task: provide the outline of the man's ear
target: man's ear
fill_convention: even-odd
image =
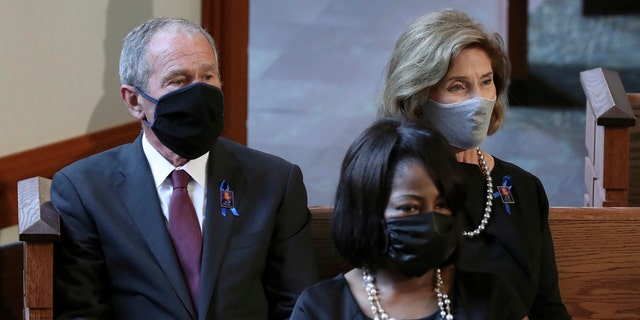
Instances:
[[[145,120],[146,116],[141,105],[142,99],[138,92],[132,86],[126,85],[122,85],[120,91],[121,93],[121,97],[126,105],[128,110],[132,116],[139,120]]]

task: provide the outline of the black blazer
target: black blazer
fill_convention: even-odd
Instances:
[[[529,313],[529,319],[534,320],[570,319],[560,295],[558,284],[558,275],[552,238],[548,222],[549,204],[542,184],[537,177],[513,164],[494,158],[496,162],[491,174],[495,192],[497,186],[502,186],[505,175],[511,177],[511,193],[516,203],[508,204],[509,210],[498,195],[494,194],[492,213],[486,230],[477,237],[470,239],[465,238],[462,242],[459,260],[456,264],[461,270],[492,273],[505,278],[512,284]],[[466,176],[468,190],[466,208],[466,218],[462,219],[465,230],[474,230],[478,225],[484,213],[486,198],[486,184],[484,176],[476,165],[461,163]]]
[[[51,191],[52,202],[61,215],[62,239],[55,251],[54,313],[62,318],[167,319],[197,319],[170,239],[149,166],[143,152],[140,135],[133,143],[118,147],[76,162],[54,174]],[[317,272],[310,238],[308,232],[310,219],[306,192],[299,167],[274,156],[251,149],[219,137],[210,153],[207,168],[206,208],[203,229],[203,250],[198,319],[282,319],[288,317],[298,295],[304,288],[317,281]],[[225,179],[235,194],[234,200],[239,216],[229,213],[222,216],[219,199],[219,183]]]

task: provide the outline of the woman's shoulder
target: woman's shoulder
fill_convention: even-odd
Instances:
[[[503,177],[507,175],[522,181],[527,180],[533,182],[539,180],[534,174],[511,162],[509,162],[492,155],[494,161],[494,165],[491,171],[491,174],[494,179]],[[476,164],[465,163],[461,162],[460,166],[469,181],[468,182],[476,184],[480,183],[484,184],[484,176],[478,168]]]
[[[293,311],[291,319],[362,319],[362,314],[350,290],[344,274],[339,274],[333,278],[319,282],[305,289],[299,297]]]
[[[494,160],[494,171],[496,170],[500,171],[504,171],[511,175],[515,175],[524,177],[533,178],[537,179],[537,177],[532,173],[513,163],[501,159],[497,157],[493,156]]]
[[[492,176],[494,180],[498,179],[497,183],[504,183],[516,185],[517,184],[520,188],[525,187],[533,188],[525,191],[532,192],[536,191],[540,194],[543,194],[546,201],[546,195],[544,187],[540,179],[532,173],[511,162],[508,162],[494,156],[495,165],[492,171]],[[508,176],[509,181],[505,182]]]
[[[304,290],[303,294],[314,296],[331,295],[332,297],[336,293],[343,293],[348,290],[348,285],[346,279],[342,273],[330,279],[324,280],[312,285]]]

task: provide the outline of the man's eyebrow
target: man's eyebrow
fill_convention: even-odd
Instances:
[[[166,74],[164,78],[167,79],[173,78],[173,77],[185,75],[187,74],[187,70],[182,68],[178,69],[174,69],[170,71]]]
[[[163,78],[166,82],[166,80],[181,76],[185,76],[185,77],[189,76],[191,70],[187,68],[177,68],[169,71]],[[217,72],[217,69],[215,64],[209,63],[199,63],[197,67],[199,73],[200,72]]]
[[[204,63],[199,65],[199,69],[202,71],[207,72],[216,72],[217,74],[217,70],[218,70],[215,64],[208,63]]]

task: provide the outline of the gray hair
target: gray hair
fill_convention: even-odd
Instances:
[[[171,29],[193,35],[199,33],[203,35],[211,45],[216,61],[216,66],[218,66],[218,56],[214,40],[210,34],[202,27],[185,19],[179,18],[155,18],[147,21],[133,29],[124,39],[123,47],[121,53],[119,68],[119,73],[122,85],[127,85],[136,86],[146,92],[150,73],[152,69],[147,59],[147,48],[150,41],[154,35],[161,31]],[[219,68],[217,72],[219,75]]]
[[[437,85],[445,76],[452,62],[464,48],[475,47],[485,50],[491,61],[496,89],[498,97],[491,119],[488,134],[492,134],[496,132],[504,119],[504,112],[507,105],[506,92],[510,69],[509,61],[504,49],[504,43],[499,34],[486,32],[481,24],[474,21],[465,13],[457,10],[447,9],[421,16],[412,22],[396,42],[396,46],[387,67],[387,74],[378,99],[378,116],[392,116],[402,114],[412,118],[421,118],[420,107],[427,99],[431,88]]]

